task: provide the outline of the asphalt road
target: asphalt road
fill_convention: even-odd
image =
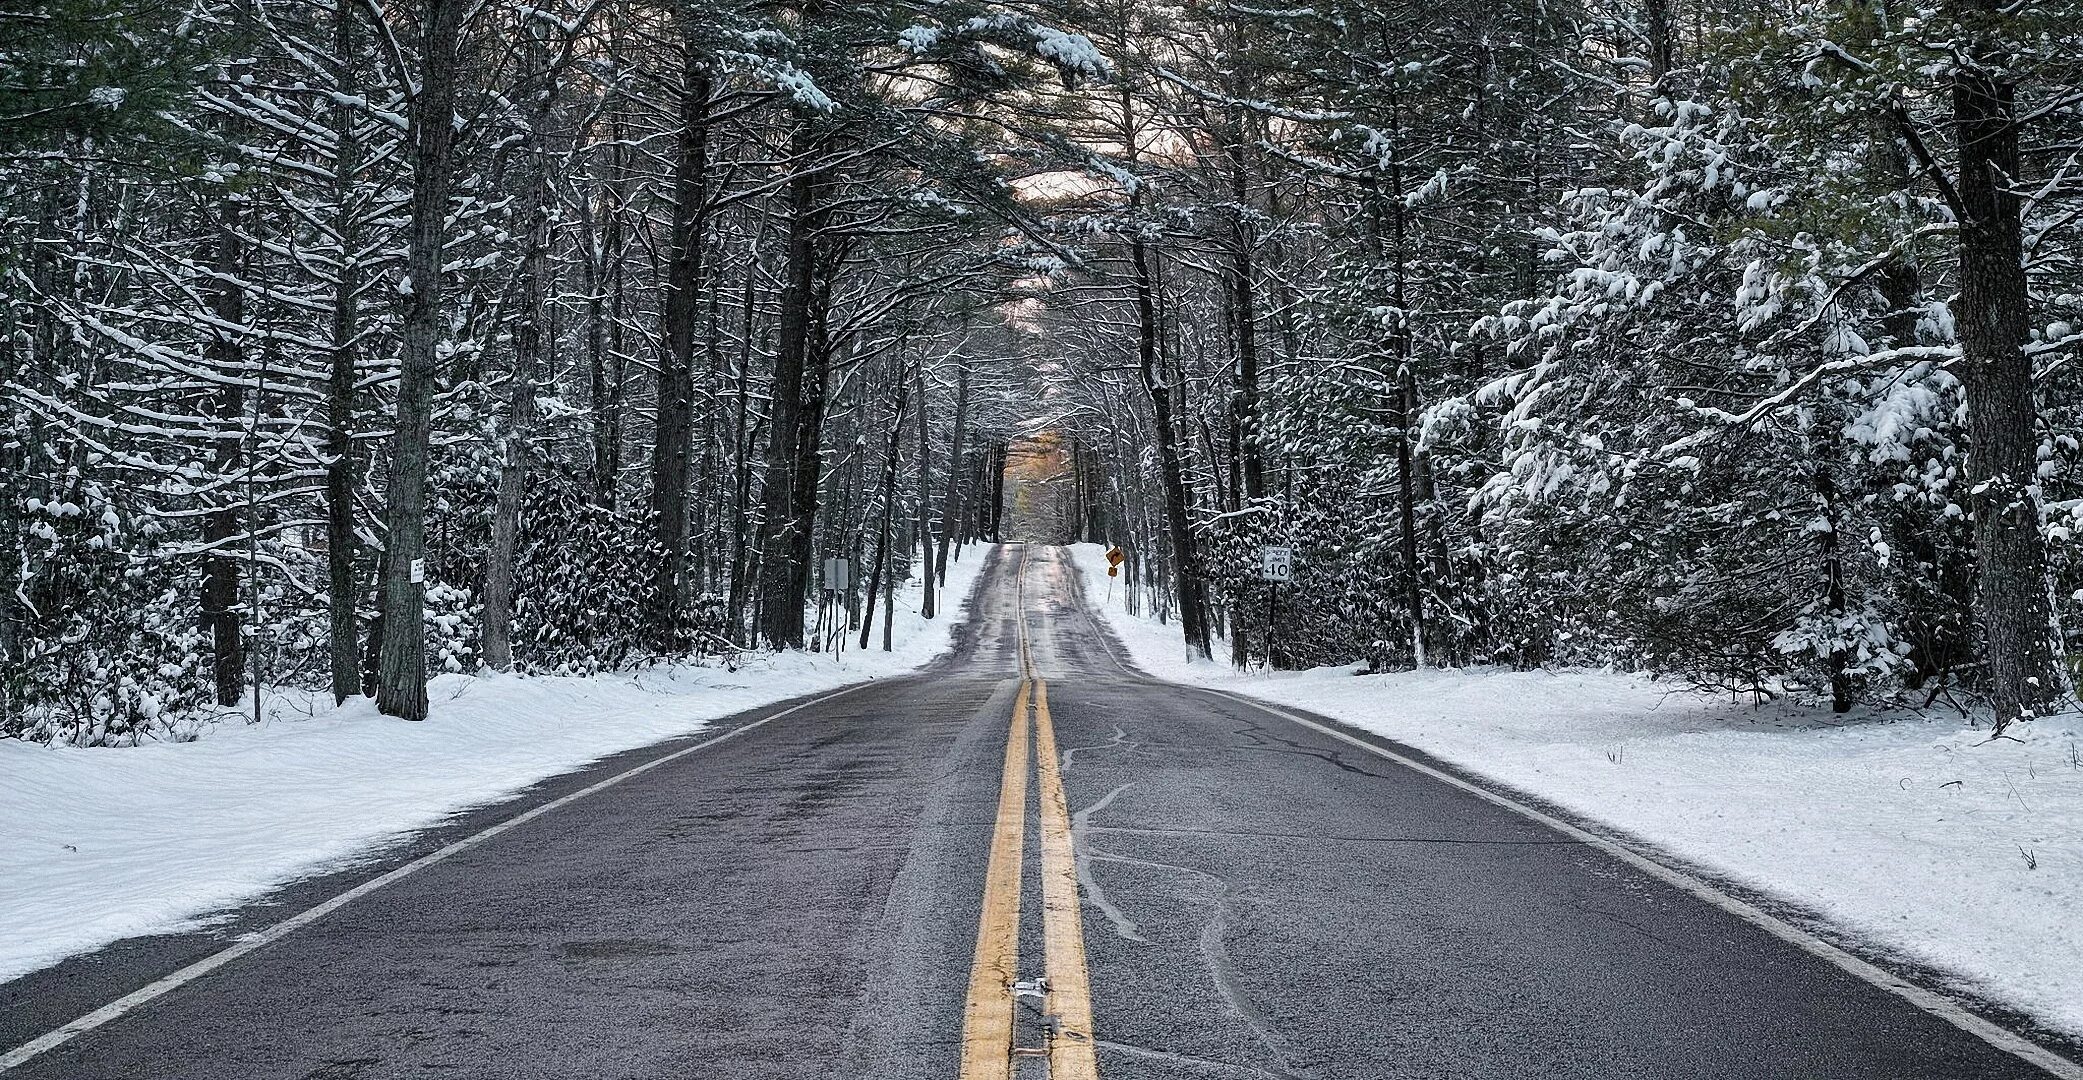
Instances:
[[[1075,965],[1088,979],[1097,1072],[1107,1078],[1721,1078],[1937,1080],[2047,1076],[2013,1055],[1603,851],[1452,785],[1243,703],[1140,677],[1082,609],[1074,572],[1061,549],[1007,547],[986,574],[954,653],[916,677],[871,685],[792,713],[564,805],[380,888],[17,1067],[6,1078],[112,1078],[954,1078],[963,1068],[966,1021],[975,1035],[980,930],[993,842],[1021,841],[1026,855],[993,893],[1024,913],[1013,933],[1019,979]],[[762,709],[691,739],[623,755],[417,839],[369,865],[300,884],[212,932],[130,942],[0,987],[0,1049],[21,1044],[273,923],[495,822],[774,711]],[[1008,738],[1028,735],[1053,736],[1078,885],[1069,908],[1083,932],[1061,941],[1059,911],[1044,917],[1049,778],[1019,753],[1022,791],[1008,798]],[[1022,1014],[1014,1042],[1039,1040],[1034,1014]],[[1016,1076],[1045,1075],[1042,1059],[1020,1059]]]

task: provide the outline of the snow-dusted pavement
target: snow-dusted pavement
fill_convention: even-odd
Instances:
[[[1429,671],[1360,675],[1357,668],[1241,673],[1224,663],[1188,659],[1176,628],[1125,611],[1118,588],[1108,603],[1103,552],[1096,544],[1073,549],[1089,594],[1140,667],[1158,676],[1312,711],[1419,750],[1646,842],[1729,882],[1807,910],[1823,935],[1879,949],[1951,988],[2020,1012],[2071,1039],[2083,1036],[2083,748],[2083,720],[2071,714],[2026,725],[2018,740],[1991,740],[1955,715],[1835,717],[1826,710],[1779,704],[1764,709],[1685,693],[1670,683],[1600,671]]]
[[[49,748],[0,739],[0,982],[125,937],[180,931],[288,882],[362,858],[413,832],[613,753],[700,731],[713,721],[756,707],[856,682],[905,674],[945,651],[987,553],[972,548],[950,566],[941,619],[920,619],[917,582],[899,591],[893,653],[849,648],[839,654],[759,655],[735,672],[699,666],[593,678],[438,676],[431,687],[431,719],[412,725],[380,716],[366,698],[337,709],[310,694],[267,698],[263,725],[224,720],[195,741],[116,749]]]
[[[0,1054],[114,1001],[100,1023],[23,1061],[6,1079],[458,1076],[502,1080],[526,1077],[941,1080],[960,1074],[970,1019],[1010,1005],[1010,982],[1051,970],[1050,1010],[1064,1009],[1066,986],[1088,984],[1098,1074],[1112,1080],[1192,1077],[1745,1080],[2017,1080],[2048,1075],[2008,1032],[1981,1030],[1828,957],[1559,823],[1540,820],[1361,735],[1137,672],[1080,597],[1079,572],[1064,550],[1004,547],[985,570],[949,653],[910,677],[882,679],[779,715],[762,708],[544,782],[511,803],[468,812],[359,867],[304,879],[204,930],[132,940],[0,985]],[[973,964],[996,899],[1021,909],[1006,968]],[[1060,980],[1062,907],[1040,903],[1051,882],[1074,882],[1083,932]],[[1061,798],[1049,798],[1040,761],[1007,752],[1009,736],[1041,738],[1051,709]],[[1010,835],[1039,856],[987,873]],[[1027,799],[1004,795],[1031,769]],[[245,949],[207,972],[194,964]],[[2082,1072],[2042,1056],[2060,1077]]]

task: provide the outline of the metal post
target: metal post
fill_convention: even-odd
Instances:
[[[1269,592],[1269,604],[1267,652],[1269,668],[1278,670],[1277,647],[1277,603],[1279,582],[1271,582]]]

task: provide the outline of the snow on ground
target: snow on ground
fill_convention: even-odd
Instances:
[[[759,655],[736,670],[685,667],[593,678],[440,675],[430,684],[431,717],[419,725],[382,717],[365,698],[336,709],[307,695],[271,698],[263,725],[222,721],[196,742],[80,750],[0,740],[0,977],[1,982],[124,937],[179,930],[290,880],[340,866],[402,836],[613,753],[701,730],[710,721],[776,701],[913,670],[945,650],[989,549],[976,545],[950,566],[941,617],[929,622],[918,615],[918,584],[899,589],[894,652],[868,651],[816,654]]]
[[[1953,715],[1836,718],[1826,711],[1779,705],[1763,709],[1675,691],[1669,683],[1603,671],[1432,670],[1365,676],[1355,667],[1241,674],[1220,661],[1188,661],[1177,628],[1125,613],[1119,587],[1109,596],[1102,547],[1082,544],[1075,549],[1089,601],[1102,609],[1140,667],[1162,678],[1215,687],[1319,713],[1401,742],[1620,830],[1729,880],[1816,912],[1854,937],[1950,975],[1958,989],[2031,1014],[2071,1036],[2083,1035],[2083,740],[2083,721],[2072,715],[2036,721],[2019,741],[1992,740]]]

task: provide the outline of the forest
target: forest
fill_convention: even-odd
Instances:
[[[872,649],[899,582],[938,582],[963,545],[1009,537],[1004,476],[1044,446],[1068,520],[1055,536],[1122,546],[1132,602],[1177,624],[1185,648],[1244,666],[1615,666],[1760,698],[1956,707],[1995,728],[2068,706],[2083,580],[2083,310],[2083,5],[2070,0],[1322,0],[1299,6],[1192,0],[774,0],[0,0],[0,737],[93,746],[161,738],[292,684],[421,720],[432,672],[588,673],[828,643],[811,613],[826,558],[850,559],[845,632]],[[1260,544],[1292,545],[1296,578],[1274,602],[1256,569]]]

